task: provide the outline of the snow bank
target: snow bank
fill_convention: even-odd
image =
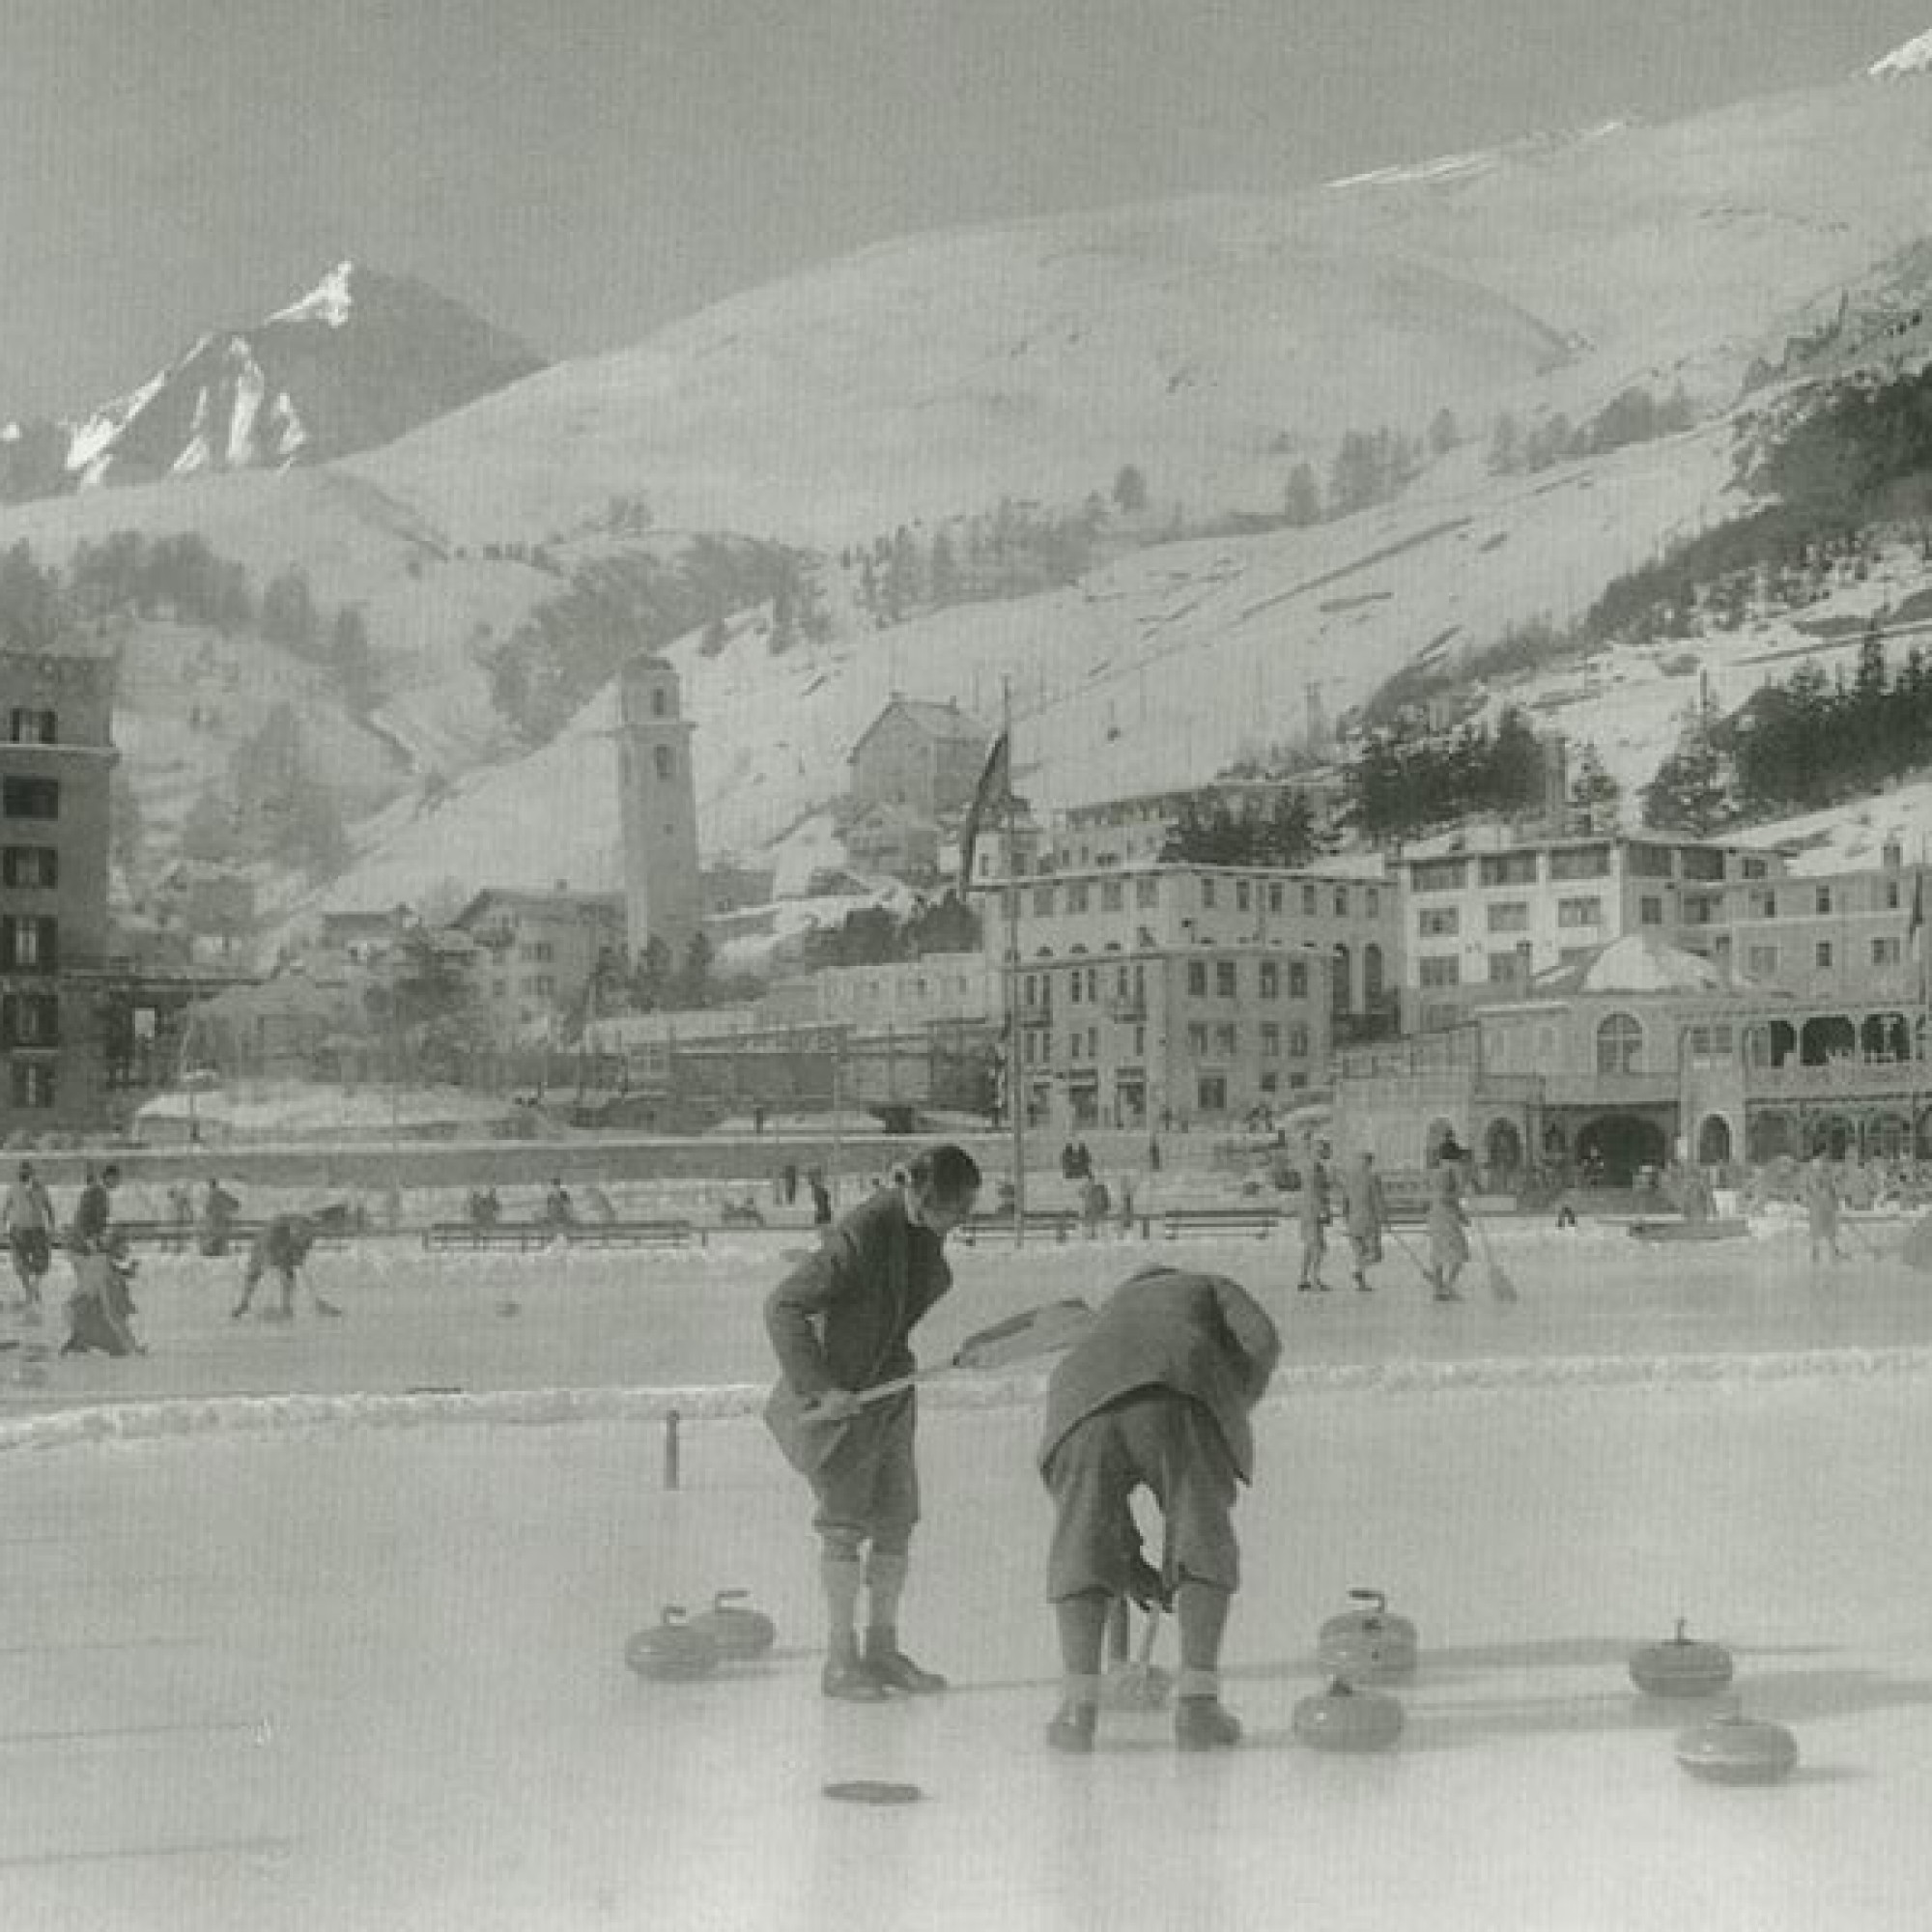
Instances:
[[[682,1422],[746,1419],[759,1414],[768,1389],[763,1383],[640,1387],[589,1387],[479,1392],[428,1388],[406,1393],[303,1394],[199,1397],[100,1404],[0,1421],[0,1452],[102,1441],[143,1441],[182,1435],[269,1434],[311,1429],[401,1428],[440,1424],[535,1426],[595,1422],[663,1422],[674,1412]],[[1704,1383],[1721,1391],[1777,1382],[1917,1378],[1932,1374],[1932,1348],[1902,1347],[1766,1352],[1476,1359],[1294,1366],[1278,1373],[1264,1409],[1314,1396],[1442,1394],[1555,1388],[1661,1389]],[[921,1392],[923,1404],[939,1410],[979,1410],[1037,1404],[1044,1388],[1044,1373],[936,1380]]]

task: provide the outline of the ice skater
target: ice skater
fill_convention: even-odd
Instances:
[[[1326,1253],[1326,1226],[1331,1217],[1332,1178],[1329,1167],[1330,1142],[1318,1137],[1302,1169],[1297,1207],[1298,1222],[1302,1252],[1296,1291],[1327,1293],[1330,1285],[1321,1278],[1321,1264]]]
[[[1428,1178],[1428,1203],[1426,1230],[1430,1259],[1428,1273],[1435,1301],[1461,1301],[1456,1282],[1470,1257],[1467,1215],[1463,1204],[1462,1163],[1465,1154],[1452,1135],[1446,1135],[1435,1151]]]
[[[1374,1292],[1366,1270],[1383,1260],[1382,1234],[1388,1224],[1386,1196],[1371,1151],[1361,1151],[1344,1181],[1345,1224],[1353,1254],[1352,1282],[1359,1293]]]
[[[764,1412],[772,1434],[813,1489],[828,1636],[820,1688],[828,1698],[879,1702],[892,1691],[938,1692],[946,1679],[916,1664],[899,1646],[898,1620],[919,1500],[915,1452],[916,1402],[911,1389],[864,1405],[859,1392],[913,1372],[910,1332],[952,1284],[943,1250],[946,1236],[972,1213],[981,1180],[977,1164],[963,1149],[944,1144],[924,1151],[890,1183],[841,1218],[766,1300],[764,1320],[781,1373]],[[869,1605],[863,1649],[856,1629],[862,1583]]]
[[[1191,1750],[1231,1747],[1241,1737],[1238,1720],[1219,1702],[1219,1653],[1240,1565],[1231,1514],[1239,1483],[1252,1482],[1254,1459],[1251,1412],[1265,1390],[1281,1353],[1280,1334],[1266,1313],[1234,1280],[1152,1264],[1134,1272],[1103,1304],[1093,1325],[1053,1370],[1038,1464],[1056,1510],[1047,1576],[1064,1672],[1061,1705],[1047,1727],[1047,1742],[1060,1751],[1086,1752],[1094,1747],[1101,1687],[1101,1654],[1111,1605],[1122,1597],[1176,1608],[1181,1647],[1174,1722],[1177,1747]],[[1146,1560],[1130,1501],[1139,1489],[1150,1491],[1163,1517],[1163,1548],[1158,1569]]]
[[[1800,1197],[1806,1214],[1810,1264],[1816,1266],[1821,1259],[1821,1248],[1835,1262],[1844,1258],[1837,1241],[1842,1199],[1826,1155],[1820,1151],[1807,1164],[1800,1181]]]
[[[21,1310],[36,1321],[43,1306],[41,1285],[51,1266],[52,1241],[58,1224],[51,1198],[30,1161],[19,1162],[14,1182],[10,1186],[4,1208],[4,1226],[14,1267],[22,1291]]]
[[[263,1313],[274,1320],[293,1321],[297,1278],[306,1279],[305,1264],[318,1234],[316,1222],[306,1214],[296,1212],[275,1215],[263,1227],[253,1242],[244,1271],[242,1293],[230,1316],[239,1320],[248,1313],[256,1288],[270,1269],[276,1274],[280,1292],[279,1307]],[[325,1298],[310,1285],[311,1298],[316,1314],[338,1318],[343,1310]]]

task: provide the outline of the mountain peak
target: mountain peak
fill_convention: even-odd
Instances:
[[[1932,30],[1900,44],[1869,67],[1866,73],[1875,78],[1893,78],[1932,72]]]
[[[275,312],[269,318],[269,322],[318,320],[336,329],[348,324],[354,305],[353,284],[359,271],[354,261],[344,259],[331,268],[318,284],[297,301]]]

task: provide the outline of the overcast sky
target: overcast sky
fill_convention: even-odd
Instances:
[[[1279,190],[1361,168],[1620,115],[1656,119],[1850,72],[1932,24],[1929,0],[5,0],[0,19],[0,416],[91,404],[143,377],[207,327],[250,320],[296,297],[341,256],[419,273],[554,356],[617,346],[705,301],[893,233],[1205,189]]]

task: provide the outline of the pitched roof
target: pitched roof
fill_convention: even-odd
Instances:
[[[938,740],[963,742],[981,747],[989,745],[995,733],[954,704],[895,697],[888,703],[860,735],[850,754],[854,758],[867,741],[895,712],[903,716],[928,736]]]

